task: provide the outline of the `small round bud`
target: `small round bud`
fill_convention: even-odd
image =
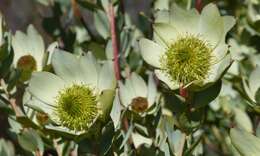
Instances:
[[[139,113],[144,112],[148,107],[148,102],[146,98],[142,97],[137,97],[133,99],[131,105],[133,110]]]
[[[31,76],[32,72],[37,70],[37,66],[36,61],[33,56],[29,55],[25,55],[20,58],[19,59],[17,62],[17,67],[21,72],[21,78],[19,78],[23,81],[24,81],[28,80]]]

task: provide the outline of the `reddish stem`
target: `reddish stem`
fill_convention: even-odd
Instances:
[[[202,4],[202,0],[195,0],[195,6],[198,11],[201,12],[202,8],[203,8]]]
[[[179,90],[180,96],[184,97],[182,98],[187,98],[188,96],[188,92],[183,86],[182,84]]]
[[[119,54],[118,49],[117,40],[116,31],[115,18],[113,5],[111,2],[108,6],[108,13],[110,25],[111,36],[112,42],[113,51],[114,61],[114,67],[115,75],[117,80],[120,80],[120,72],[118,54]]]

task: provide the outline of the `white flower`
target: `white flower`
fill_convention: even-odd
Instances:
[[[27,29],[27,34],[23,33],[24,32],[18,31],[16,32],[12,39],[12,44],[14,51],[14,66],[16,67],[18,62],[21,57],[30,55],[31,56],[32,56],[34,60],[35,58],[37,71],[39,71],[41,70],[43,66],[42,65],[43,57],[45,49],[44,46],[44,42],[41,36],[34,27],[33,25],[29,25],[29,26]]]
[[[100,66],[92,54],[90,53],[84,56],[77,57],[74,55],[57,49],[52,56],[52,65],[57,76],[51,73],[45,72],[34,72],[29,83],[29,92],[35,97],[42,101],[42,103],[35,103],[34,105],[40,108],[59,126],[53,127],[48,127],[56,130],[74,134],[77,135],[84,133],[97,121],[104,121],[109,113],[114,96],[115,80],[112,62],[106,61],[103,66]]]
[[[200,89],[212,84],[222,77],[224,71],[231,65],[231,58],[228,52],[228,46],[225,42],[225,38],[228,31],[234,26],[235,22],[234,18],[230,16],[221,16],[217,8],[214,4],[210,4],[204,7],[200,15],[195,9],[189,10],[184,10],[174,5],[167,14],[165,11],[157,17],[156,21],[162,23],[154,23],[154,41],[146,39],[141,39],[140,42],[141,53],[145,61],[149,64],[157,68],[155,72],[159,79],[166,83],[171,89],[176,89],[183,85],[195,89]],[[157,18],[162,18],[161,20]]]
[[[147,112],[155,103],[157,92],[156,84],[155,83],[152,74],[149,75],[148,86],[146,84],[144,80],[140,76],[135,73],[132,73],[130,77],[131,78],[126,79],[124,85],[121,81],[119,84],[120,99],[122,100],[122,104],[127,108],[136,112],[139,113]]]

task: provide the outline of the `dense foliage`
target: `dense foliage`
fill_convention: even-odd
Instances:
[[[156,0],[34,0],[32,4],[35,8],[34,14],[40,15],[40,25],[27,24],[26,30],[11,30],[7,21],[8,14],[0,14],[0,138],[0,156],[29,155],[43,156],[47,155],[60,156],[114,155],[167,156],[260,156],[260,150],[260,0]]]

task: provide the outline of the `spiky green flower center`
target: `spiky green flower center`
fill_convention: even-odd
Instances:
[[[19,78],[23,81],[24,81],[28,80],[31,76],[32,72],[37,70],[37,66],[36,61],[33,56],[29,55],[25,55],[20,58],[19,59],[17,62],[17,67],[21,72],[21,78]]]
[[[85,85],[77,85],[75,84],[70,87],[66,88],[60,92],[57,98],[57,108],[56,113],[61,123],[61,125],[73,130],[81,131],[82,130],[87,130],[97,117],[98,113],[97,102],[97,98],[92,89],[89,87]]]
[[[185,85],[195,81],[200,81],[206,78],[209,72],[210,68],[212,64],[212,54],[211,56],[212,50],[208,43],[200,39],[199,36],[188,35],[179,38],[169,46],[164,56],[161,57],[161,62],[162,68],[172,81],[178,82]]]

